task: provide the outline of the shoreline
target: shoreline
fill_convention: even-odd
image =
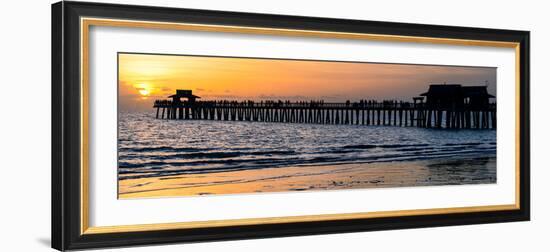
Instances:
[[[249,193],[280,192],[373,188],[448,185],[481,184],[496,183],[496,157],[475,157],[467,159],[449,158],[439,158],[426,160],[332,165],[310,166],[294,166],[248,170],[177,175],[119,180],[118,185],[119,199],[168,197]]]

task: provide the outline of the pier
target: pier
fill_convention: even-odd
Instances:
[[[332,124],[339,125],[380,125],[404,127],[438,128],[453,129],[496,129],[496,103],[490,103],[488,98],[495,98],[486,92],[486,87],[463,87],[459,85],[438,85],[431,85],[429,90],[418,97],[414,97],[412,102],[392,100],[377,101],[373,100],[348,101],[343,103],[330,103],[322,101],[283,101],[279,100],[243,101],[218,100],[214,101],[197,101],[200,97],[192,94],[191,90],[177,90],[176,94],[169,96],[170,100],[156,100],[153,106],[156,110],[156,118],[174,120],[211,120],[286,123]]]

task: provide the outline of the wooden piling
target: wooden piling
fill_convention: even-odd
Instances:
[[[184,103],[173,103],[169,101],[155,101],[154,108],[156,109],[155,118],[165,119],[194,120],[218,120],[231,121],[264,122],[297,123],[332,124],[353,125],[378,125],[408,127],[467,129],[471,128],[480,129],[495,129],[497,125],[495,104],[483,109],[459,108],[445,108],[429,107],[422,103],[413,104],[401,101],[388,101],[380,102],[363,100],[357,103],[315,103],[301,102],[297,103],[285,102],[243,102],[227,101]]]

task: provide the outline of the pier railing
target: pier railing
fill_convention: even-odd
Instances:
[[[444,106],[422,103],[415,103],[391,100],[382,101],[368,100],[361,100],[357,102],[331,103],[320,101],[300,101],[296,102],[284,101],[230,101],[226,100],[214,101],[174,102],[170,100],[157,100],[154,104],[156,111],[156,118],[166,119],[199,120],[248,121],[292,123],[343,124],[370,125],[386,125],[407,127],[446,128],[468,128],[485,129],[496,128],[496,104],[492,103],[484,106],[475,106],[468,104],[460,106]]]

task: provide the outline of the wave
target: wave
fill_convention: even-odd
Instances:
[[[119,155],[119,158],[123,159],[128,158],[130,159],[136,157],[141,158],[151,156],[155,157],[155,159],[163,160],[170,159],[195,159],[199,158],[206,159],[232,158],[236,157],[249,156],[263,156],[284,155],[288,155],[295,154],[295,151],[290,150],[284,151],[285,150],[278,151],[255,151],[245,152],[241,151],[219,152],[197,152],[187,153],[165,154],[159,155],[155,153],[149,155],[147,154],[127,152]],[[142,152],[141,150],[137,152]]]
[[[157,157],[153,160],[141,161],[129,160],[119,161],[119,171],[120,179],[125,179],[143,177],[150,177],[165,176],[183,174],[197,174],[217,172],[296,166],[314,166],[336,164],[365,163],[403,161],[463,156],[464,157],[475,155],[488,156],[495,155],[495,148],[490,147],[476,148],[470,149],[458,146],[444,148],[431,148],[410,150],[403,152],[398,151],[386,152],[375,154],[367,152],[356,152],[351,155],[341,155],[341,153],[333,152],[333,156],[328,149],[324,154],[311,155],[313,154],[297,153],[294,151],[259,151],[246,153],[241,152],[225,153],[209,153],[216,156],[207,156],[210,154],[204,152],[201,160],[186,158],[179,157],[186,154],[167,155],[173,158],[159,158]],[[245,159],[240,157],[248,155],[252,155],[252,153],[259,155],[254,158]],[[270,156],[274,153],[280,154],[276,156]],[[412,145],[399,145],[399,147],[408,146]],[[198,153],[195,157],[201,156]]]
[[[181,147],[180,147],[158,146],[160,147],[119,147],[119,151],[122,152],[191,152],[210,151],[215,149],[213,148],[201,148]]]
[[[485,143],[477,142],[467,142],[463,143],[448,143],[442,144],[445,146],[472,146],[484,144]]]
[[[361,144],[357,145],[347,145],[342,147],[342,148],[347,149],[363,149],[382,148],[390,149],[393,148],[414,147],[418,147],[429,146],[429,144],[390,144],[372,145],[368,145]]]

